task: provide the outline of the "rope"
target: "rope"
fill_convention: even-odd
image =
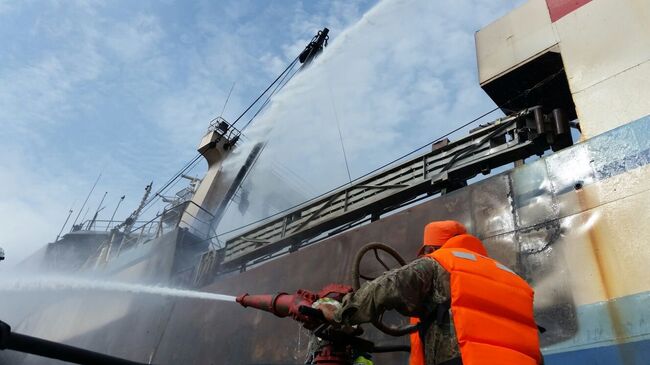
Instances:
[[[346,151],[344,146],[340,123],[336,107],[333,98],[331,85],[328,85],[329,87],[330,100],[331,102],[335,118],[338,131],[339,138],[341,147],[349,182],[352,182],[352,180]]]
[[[294,66],[294,65],[298,60],[297,56],[274,81],[252,102],[249,106],[231,125],[231,127],[234,127],[237,122],[259,101],[268,91],[288,70]]]

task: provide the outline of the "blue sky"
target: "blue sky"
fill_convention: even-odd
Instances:
[[[236,84],[224,117],[234,119],[324,25],[331,29],[331,45],[311,69],[297,76],[251,129],[252,138],[271,137],[271,142],[247,185],[259,195],[273,188],[262,183],[268,167],[289,177],[303,197],[313,195],[347,181],[338,135],[333,132],[335,117],[339,120],[353,178],[494,107],[477,85],[473,33],[523,1],[466,0],[428,1],[260,1],[0,1],[0,177],[0,222],[0,246],[5,248],[10,264],[55,238],[71,205],[76,213],[98,173],[103,176],[89,205],[93,211],[106,190],[105,212],[112,212],[120,196],[127,196],[117,215],[122,219],[137,205],[146,184],[153,180],[155,190],[195,154],[195,147],[211,119],[219,114],[232,83]],[[259,217],[260,208],[255,206],[247,217],[234,216],[224,223],[231,226]],[[201,163],[191,174],[201,177],[206,165]]]

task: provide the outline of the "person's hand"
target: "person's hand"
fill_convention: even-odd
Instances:
[[[321,303],[318,307],[318,308],[323,314],[323,315],[327,321],[331,323],[335,323],[335,315],[338,308],[336,305],[328,303]]]
[[[325,318],[327,322],[333,324],[338,330],[351,335],[359,335],[363,333],[363,331],[360,327],[356,326],[351,326],[344,324],[340,324],[335,320],[336,314],[341,308],[340,302],[335,301],[326,299],[317,303],[316,308],[320,310]]]
[[[331,298],[321,298],[316,301],[312,306],[314,308],[320,310],[327,321],[331,323],[335,323],[335,320],[334,320],[337,310],[341,308],[341,303]]]

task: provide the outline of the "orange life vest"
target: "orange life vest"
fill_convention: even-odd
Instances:
[[[418,330],[410,334],[410,352],[409,365],[425,365],[424,356],[424,347],[420,338]],[[416,317],[410,317],[410,324],[417,324],[421,321]]]
[[[451,305],[454,327],[462,359],[464,365],[488,364],[501,365],[515,364],[520,365],[537,365],[540,361],[538,330],[533,315],[533,290],[525,281],[505,266],[486,256],[485,250],[477,238],[466,234],[452,238],[442,248],[426,256],[438,261],[450,275]],[[481,249],[471,250],[463,247],[479,247]]]

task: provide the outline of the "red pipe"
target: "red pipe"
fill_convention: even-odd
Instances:
[[[244,294],[237,297],[236,301],[245,307],[250,307],[272,313],[279,317],[284,317],[291,316],[297,319],[301,316],[298,309],[301,305],[311,306],[312,302],[307,300],[299,295],[292,295],[285,293],[279,293],[274,295],[262,294],[264,295],[254,295]]]

